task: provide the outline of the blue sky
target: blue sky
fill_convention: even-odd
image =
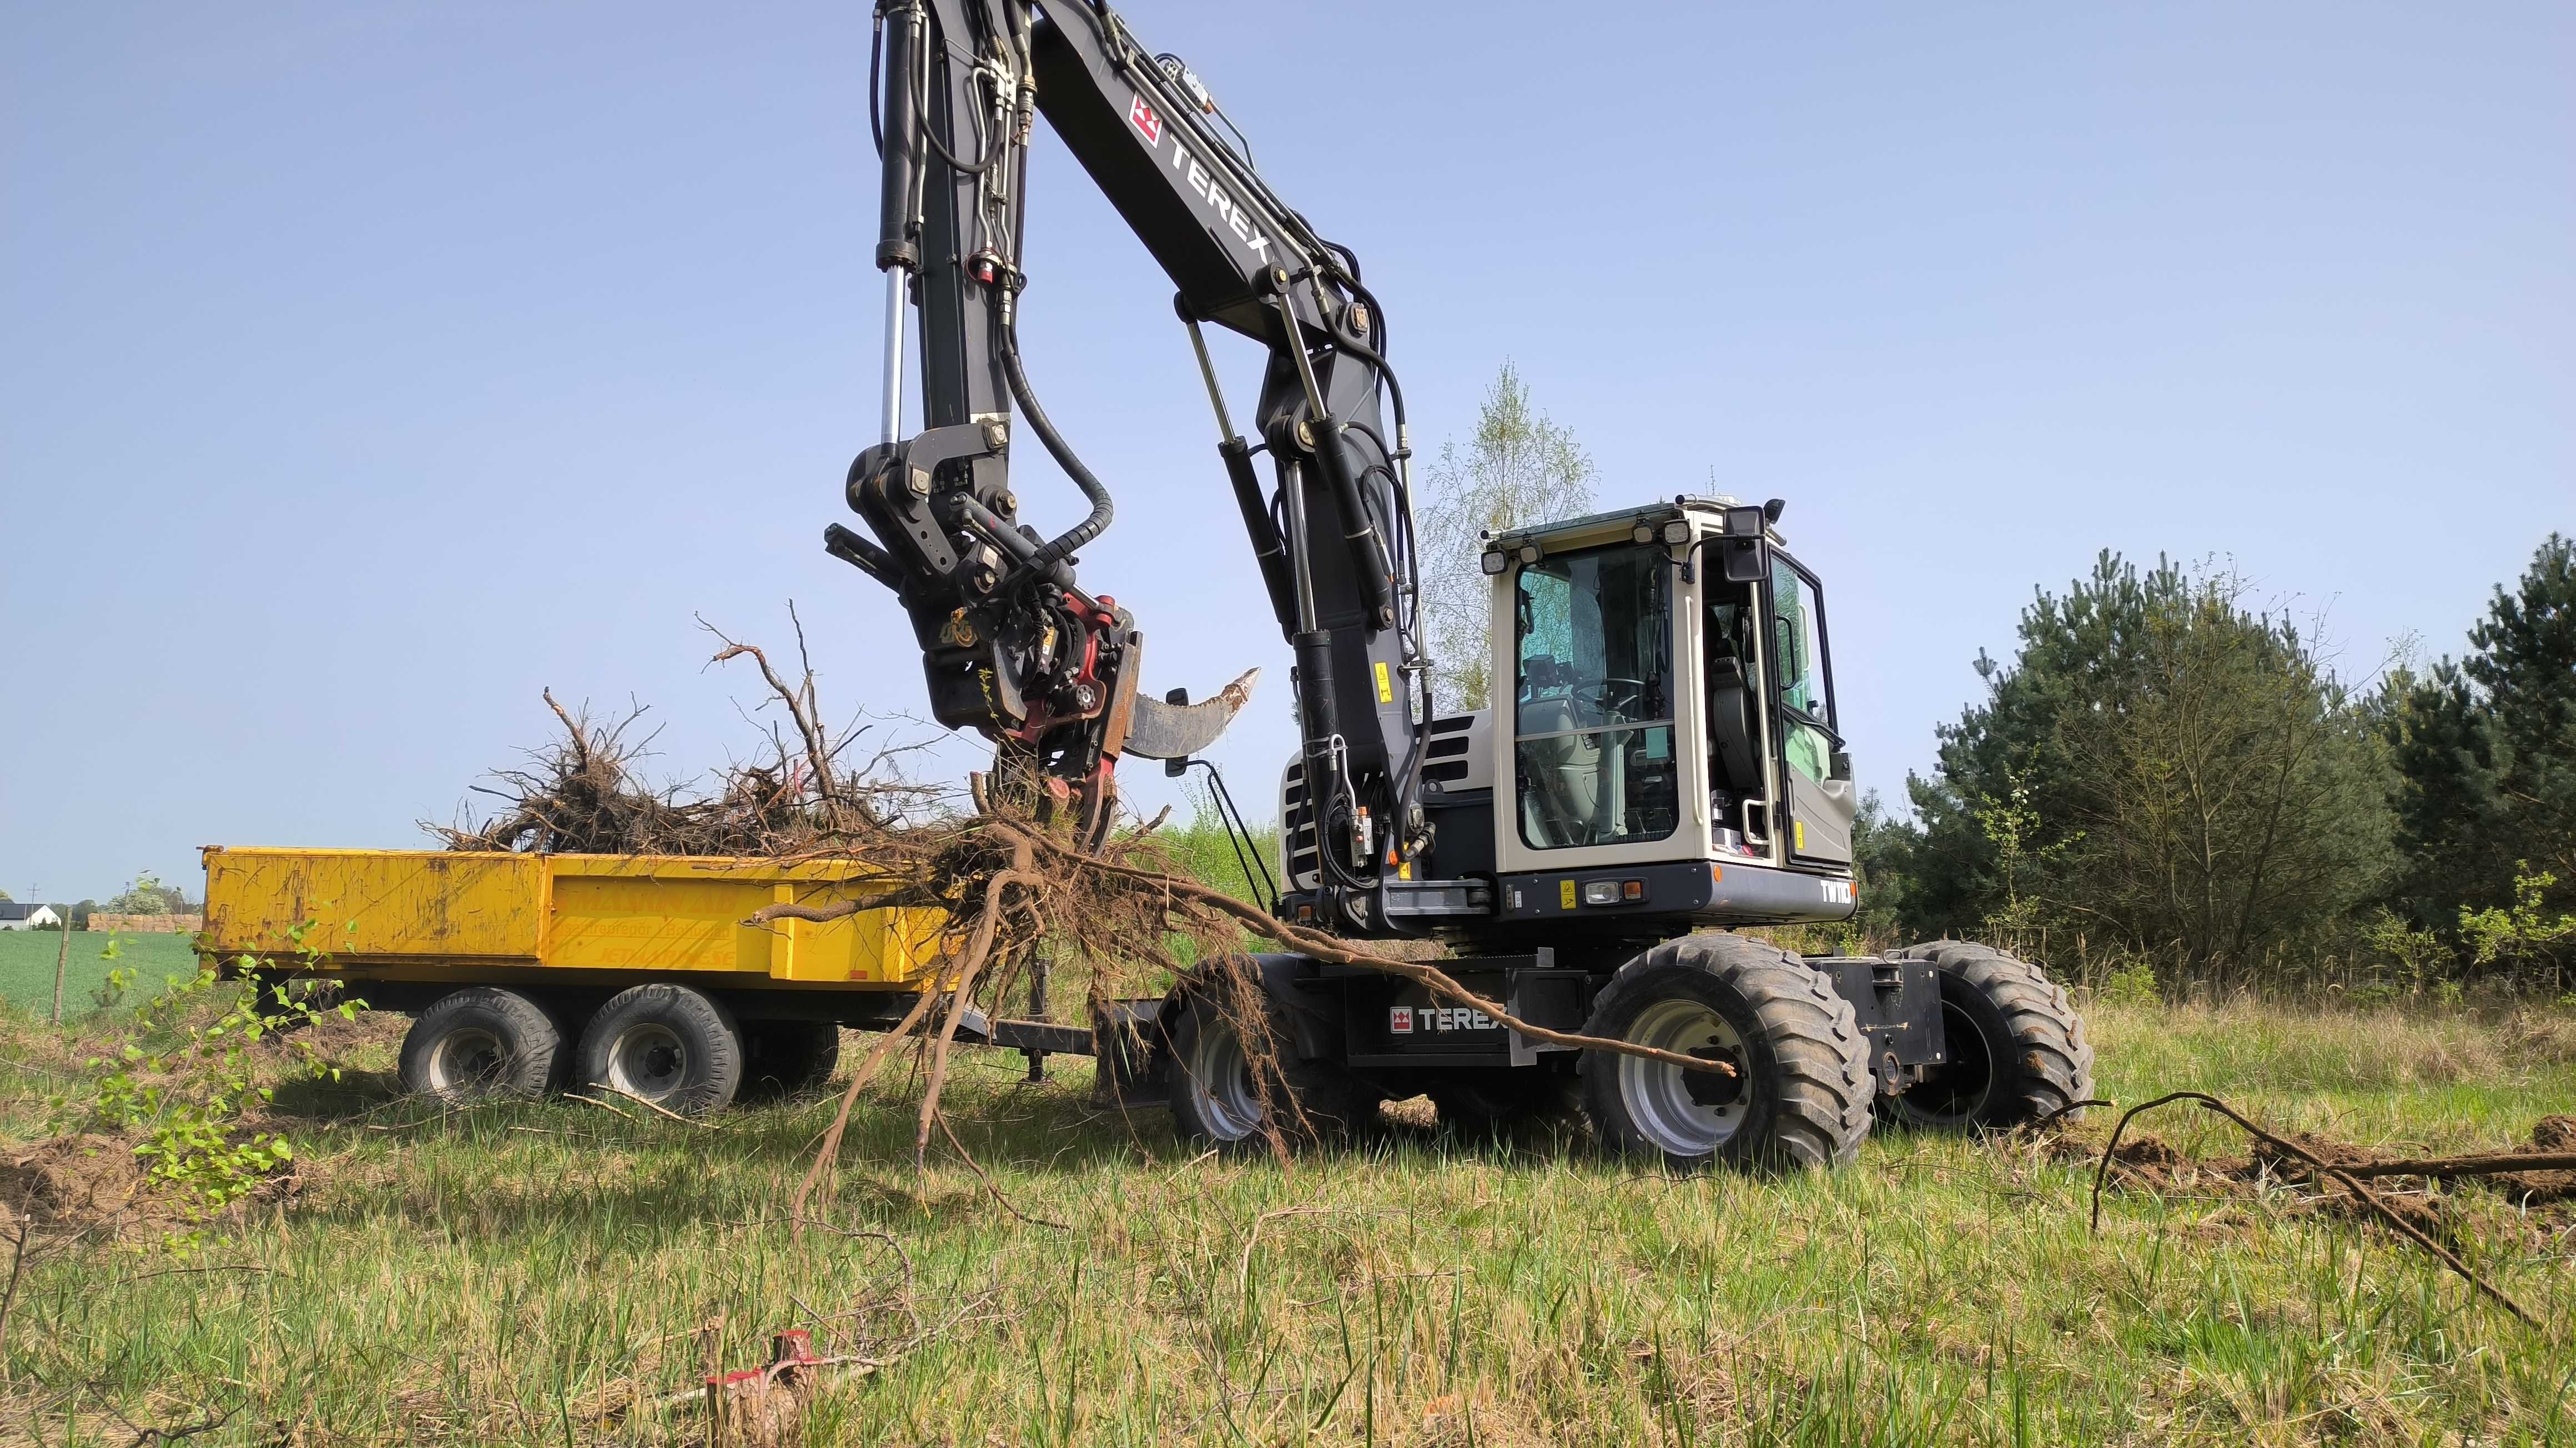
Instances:
[[[2325,610],[2357,673],[2409,630],[2444,651],[2549,529],[2576,526],[2576,10],[2554,5],[1759,6],[1309,5],[1284,26],[1276,8],[1139,0],[1124,13],[1149,45],[1183,52],[1244,126],[1275,189],[1364,258],[1426,451],[1471,427],[1475,399],[1506,356],[1598,460],[1604,504],[1708,488],[1790,500],[1783,528],[1827,580],[1844,711],[1865,782],[1899,793],[2038,584],[2061,585],[2102,549],[2230,559],[2261,592]],[[0,718],[0,890],[104,896],[138,868],[189,877],[195,844],[403,845],[550,723],[537,696],[652,704],[665,769],[687,775],[746,745],[747,676],[709,671],[695,617],[777,644],[797,599],[829,701],[918,712],[917,660],[891,600],[816,547],[850,454],[873,437],[877,309],[864,5],[47,5],[0,6],[0,626],[11,648]],[[1281,646],[1236,530],[1171,288],[1050,138],[1035,159],[1023,347],[1047,409],[1119,496],[1119,520],[1082,575],[1133,607],[1151,637],[1150,687],[1208,689],[1259,663],[1270,685],[1216,756],[1259,799],[1292,745]],[[1020,495],[1040,522],[1079,516],[1072,491],[1032,454]],[[1240,345],[1222,359],[1248,393],[1257,359]]]

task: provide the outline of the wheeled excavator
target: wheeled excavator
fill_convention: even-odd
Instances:
[[[1429,1094],[1444,1118],[1483,1128],[1574,1109],[1609,1146],[1683,1162],[1841,1164],[1881,1114],[1934,1126],[1998,1127],[2066,1109],[2090,1095],[2092,1053],[2066,994],[2033,964],[1954,940],[1874,955],[1796,955],[1733,928],[1842,922],[1854,915],[1856,782],[1837,714],[1822,580],[1786,548],[1781,503],[1683,494],[1487,538],[1477,560],[1490,590],[1492,708],[1444,712],[1430,682],[1404,393],[1390,361],[1389,321],[1352,248],[1326,238],[1264,182],[1235,123],[1179,56],[1154,52],[1097,0],[880,0],[870,63],[870,110],[882,176],[875,263],[885,276],[883,429],[846,473],[846,501],[866,530],[831,524],[826,549],[893,591],[913,624],[933,718],[996,743],[996,774],[1097,842],[1114,826],[1119,763],[1132,755],[1183,768],[1243,706],[1252,675],[1202,703],[1140,690],[1145,633],[1113,597],[1077,580],[1078,553],[1112,524],[1112,490],[1041,408],[1018,348],[1030,143],[1041,116],[1168,276],[1215,415],[1218,462],[1289,655],[1300,746],[1280,782],[1278,914],[1355,939],[1438,941],[1453,977],[1519,1020],[1725,1063],[1698,1071],[1640,1056],[1563,1050],[1389,975],[1284,954],[1256,958],[1280,1076],[1303,1123],[1346,1129],[1387,1099]],[[1147,1044],[1120,1084],[1165,1097],[1184,1136],[1224,1146],[1260,1140],[1280,1112],[1235,1024],[1211,997],[1183,988],[1128,1022]],[[1070,526],[1039,527],[1010,467],[1024,428],[1088,505]],[[1251,339],[1267,357],[1240,430],[1208,345],[1210,327]],[[904,432],[906,347],[917,336],[921,428]]]

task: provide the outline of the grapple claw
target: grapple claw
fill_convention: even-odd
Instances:
[[[1165,760],[1186,759],[1201,752],[1217,739],[1246,704],[1261,670],[1249,669],[1210,699],[1196,703],[1159,701],[1140,693],[1134,698],[1123,744],[1124,753]]]

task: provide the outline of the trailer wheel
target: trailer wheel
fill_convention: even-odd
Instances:
[[[1948,1062],[1892,1101],[1895,1118],[1913,1125],[1941,1129],[1990,1129],[2010,1127],[2055,1113],[2091,1096],[2094,1053],[2068,995],[2036,965],[1982,944],[1946,940],[1897,952],[1896,957],[1931,962],[1937,969]]]
[[[620,992],[599,1009],[582,1034],[576,1070],[581,1081],[630,1095],[684,1116],[717,1111],[733,1101],[743,1080],[744,1051],[742,1037],[730,1012],[719,1002],[693,988],[654,982]]]
[[[1729,1063],[1737,1073],[1731,1077],[1607,1051],[1587,1050],[1581,1060],[1584,1108],[1601,1142],[1616,1150],[1690,1167],[1717,1161],[1748,1167],[1816,1168],[1849,1164],[1868,1130],[1873,1091],[1866,1044],[1852,1008],[1823,976],[1786,951],[1732,935],[1698,935],[1664,942],[1623,965],[1597,999],[1586,1033]]]
[[[398,1076],[405,1090],[455,1103],[491,1096],[539,1097],[555,1085],[565,1054],[562,1038],[551,1016],[524,995],[497,987],[470,987],[442,996],[422,1012],[406,1034],[399,1056]]]
[[[1290,1142],[1340,1140],[1356,1127],[1375,1098],[1338,1065],[1297,1058],[1289,1006],[1268,990],[1261,993],[1268,1038],[1258,1051],[1249,1051],[1218,987],[1192,992],[1171,1031],[1166,1080],[1175,1129],[1184,1141],[1234,1151],[1253,1149],[1268,1143],[1270,1102],[1294,1107],[1279,1125],[1280,1135]]]
[[[839,1061],[841,1032],[834,1022],[801,1020],[766,1020],[739,1023],[744,1050],[744,1093],[791,1095],[818,1087],[829,1080]]]

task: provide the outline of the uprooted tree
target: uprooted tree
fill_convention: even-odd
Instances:
[[[1281,1084],[1269,1024],[1243,947],[1257,936],[1320,960],[1382,971],[1416,981],[1441,1000],[1480,1011],[1532,1039],[1651,1058],[1695,1070],[1731,1071],[1721,1062],[1534,1026],[1465,988],[1434,963],[1395,958],[1283,920],[1203,883],[1175,864],[1155,835],[1162,818],[1114,833],[1098,850],[1084,850],[1035,773],[1005,757],[964,795],[904,779],[897,767],[903,745],[882,746],[859,763],[848,762],[869,729],[825,724],[809,661],[791,683],[762,649],[710,630],[722,643],[712,662],[754,661],[776,708],[764,757],[730,767],[699,787],[648,784],[638,772],[645,744],[632,736],[641,709],[602,725],[546,696],[563,734],[479,790],[502,803],[486,821],[428,827],[452,849],[757,857],[789,864],[842,859],[869,867],[849,898],[821,905],[771,904],[748,923],[833,919],[877,908],[935,908],[946,920],[931,971],[905,1019],[876,1043],[854,1072],[797,1206],[833,1163],[857,1095],[898,1050],[926,1053],[915,1145],[918,1162],[945,1127],[939,1111],[950,1051],[970,1006],[994,1014],[1030,981],[1038,960],[1081,960],[1095,1004],[1113,990],[1173,977],[1218,1004],[1244,1041],[1277,1151],[1302,1120]]]

